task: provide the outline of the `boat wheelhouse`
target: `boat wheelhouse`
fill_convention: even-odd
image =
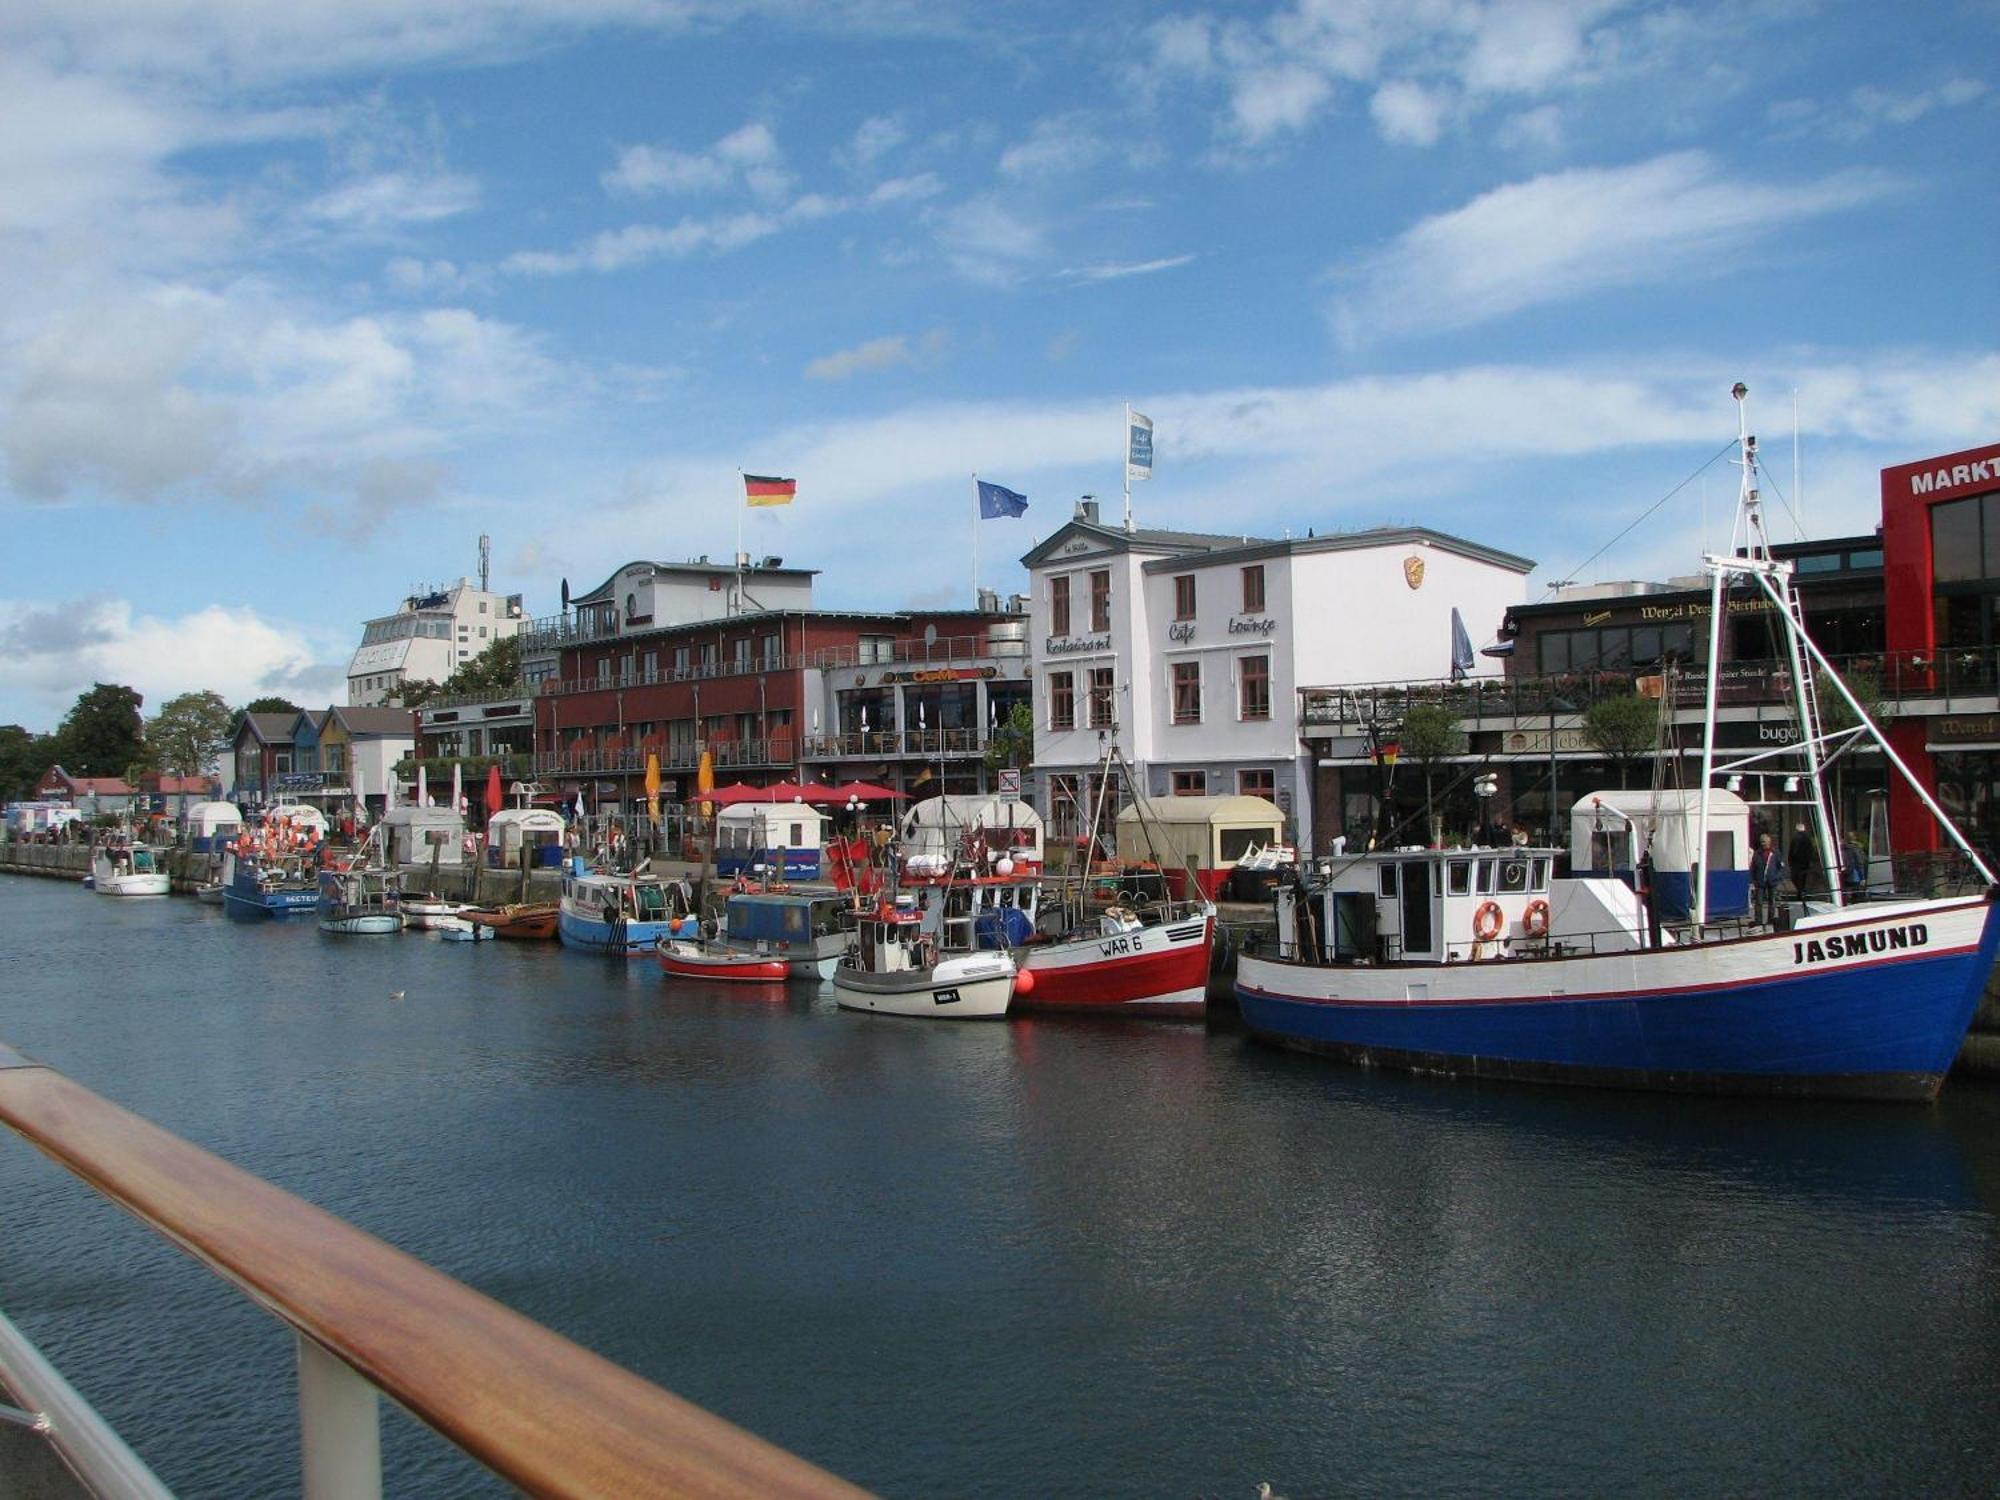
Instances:
[[[92,886],[98,894],[118,897],[163,896],[170,893],[170,881],[159,851],[147,845],[116,842],[97,848],[92,859]]]
[[[400,908],[401,884],[399,871],[379,867],[360,866],[344,870],[326,870],[320,874],[318,916],[322,932],[346,935],[379,935],[399,932],[405,924]]]
[[[834,968],[853,940],[856,910],[850,897],[822,892],[753,892],[731,894],[726,903],[721,941],[728,948],[783,960],[793,978],[812,980],[831,979]]]
[[[692,895],[686,884],[652,875],[594,870],[578,857],[565,874],[558,909],[558,935],[566,947],[621,956],[651,954],[662,940],[697,934],[699,928],[692,915]]]
[[[972,1020],[1005,1018],[1016,981],[1016,964],[1005,950],[954,952],[943,949],[913,900],[906,897],[880,903],[858,917],[855,947],[837,966],[832,981],[837,1005],[849,1009],[916,1018]]]

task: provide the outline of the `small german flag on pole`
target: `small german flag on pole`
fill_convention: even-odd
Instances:
[[[743,479],[746,502],[751,507],[789,505],[795,497],[797,485],[796,479],[744,474]]]

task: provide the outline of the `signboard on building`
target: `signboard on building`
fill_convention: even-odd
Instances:
[[[1930,742],[1938,744],[1968,744],[2000,740],[2000,714],[1987,714],[1950,715],[1931,719],[1927,727],[1927,737]]]
[[[998,771],[996,788],[997,794],[1003,797],[1018,797],[1021,793],[1021,772],[1017,769],[1005,768]]]
[[[1544,729],[1508,731],[1501,736],[1501,753],[1506,754],[1548,754],[1551,750],[1552,731]],[[1582,728],[1559,728],[1553,731],[1554,749],[1558,752],[1589,752],[1593,750]]]

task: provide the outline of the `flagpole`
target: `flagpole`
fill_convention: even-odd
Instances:
[[[1124,407],[1125,419],[1123,442],[1126,449],[1126,458],[1121,464],[1124,477],[1124,530],[1129,533],[1133,530],[1133,523],[1131,501],[1131,427],[1132,409],[1128,400]]]
[[[974,495],[974,505],[972,511],[972,545],[971,549],[973,594],[972,599],[973,608],[977,610],[979,602],[978,567],[979,530],[980,511],[977,474],[975,470],[972,476]]]
[[[748,506],[747,482],[743,472],[739,467],[739,503],[736,509],[736,539],[732,562],[735,580],[735,596],[728,613],[732,615],[741,612],[742,598],[742,565],[743,551],[741,543],[744,513]]]

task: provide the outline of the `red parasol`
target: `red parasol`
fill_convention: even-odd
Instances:
[[[889,788],[861,781],[854,781],[829,789],[832,795],[830,800],[843,803],[851,799],[863,802],[906,799],[906,794]]]

